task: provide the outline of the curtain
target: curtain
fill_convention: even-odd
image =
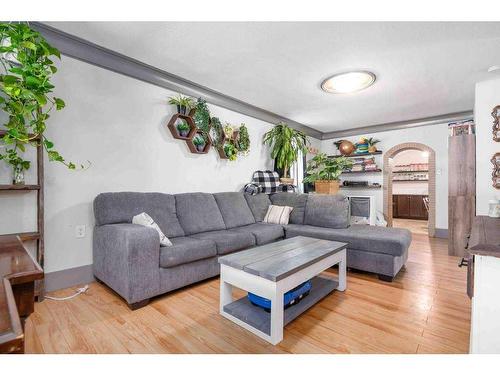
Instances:
[[[291,166],[290,171],[290,177],[295,179],[295,183],[297,187],[297,192],[302,193],[304,192],[304,185],[302,181],[303,181],[304,175],[304,168],[305,166],[304,161],[304,157],[301,151],[299,154],[296,162]]]

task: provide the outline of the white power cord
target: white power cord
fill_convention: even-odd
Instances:
[[[62,301],[71,299],[81,294],[86,292],[89,288],[89,285],[85,285],[85,286],[76,290],[76,293],[70,296],[64,297],[55,297],[47,296],[46,294],[45,298],[52,300],[58,301]]]

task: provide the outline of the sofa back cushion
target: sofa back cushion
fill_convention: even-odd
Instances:
[[[349,203],[347,198],[341,194],[333,195],[311,194],[308,199],[305,211],[304,224],[308,225],[331,228],[346,228],[350,226],[350,220]]]
[[[308,199],[308,194],[289,193],[285,192],[282,192],[270,195],[270,199],[273,205],[284,206],[288,206],[293,207],[293,211],[291,213],[289,222],[292,224],[304,224],[304,217],[307,199]]]
[[[112,224],[119,223],[131,223],[134,216],[144,212],[148,214],[158,225],[163,233],[168,237],[173,237],[184,236],[184,232],[179,222],[176,212],[176,204],[174,196],[169,194],[157,193],[125,192],[116,192],[114,193],[103,193],[98,195],[94,200],[94,213],[96,225]]]
[[[243,193],[239,192],[224,192],[213,194],[216,201],[223,218],[225,225],[227,229],[243,226],[255,223],[255,219],[248,205]]]
[[[253,215],[256,222],[262,222],[267,212],[270,205],[272,204],[268,194],[264,194],[259,194],[253,195],[247,194],[243,194]]]
[[[181,225],[187,235],[203,232],[226,229],[223,218],[213,195],[208,193],[203,193],[189,193],[177,194],[175,195],[177,214]]]

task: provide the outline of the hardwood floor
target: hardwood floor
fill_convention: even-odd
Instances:
[[[26,353],[467,353],[469,344],[470,302],[466,294],[466,270],[457,267],[458,258],[447,256],[447,240],[429,238],[425,235],[414,234],[407,265],[391,283],[379,281],[374,275],[356,272],[348,272],[347,292],[341,293],[336,291],[286,327],[283,341],[277,346],[271,345],[222,317],[218,313],[219,279],[212,279],[155,299],[148,306],[132,312],[121,299],[105,286],[94,282],[87,293],[74,299],[62,302],[47,300],[36,304],[35,311],[26,323]],[[57,296],[71,294],[74,288],[52,294]]]
[[[411,231],[412,233],[417,234],[423,234],[428,235],[428,222],[427,220],[423,220],[403,219],[402,219],[397,218],[393,219],[393,227],[401,228],[405,228]]]

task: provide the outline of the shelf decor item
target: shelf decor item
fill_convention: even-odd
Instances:
[[[500,142],[500,105],[496,105],[493,109],[491,114],[494,120],[493,123],[492,133],[493,135],[493,140],[497,142]]]
[[[172,105],[175,105],[177,109],[177,113],[184,115],[190,110],[194,107],[194,101],[192,98],[185,96],[179,94],[179,95],[171,97],[169,97],[168,103]]]
[[[199,134],[197,134],[193,139],[193,143],[196,148],[199,152],[202,152],[204,150],[206,143],[206,142],[203,136]]]
[[[367,140],[365,137],[361,137],[357,143],[355,143],[355,146],[356,148],[354,152],[356,154],[366,154],[370,151],[368,151],[369,145]]]
[[[350,155],[356,150],[356,146],[351,142],[347,140],[342,140],[338,148],[341,154],[341,155],[345,156]]]
[[[492,165],[493,163],[492,179],[493,187],[497,188],[495,189],[500,189],[500,153],[495,153],[491,160]]]
[[[306,176],[303,180],[304,183],[314,183],[316,192],[322,194],[336,194],[339,189],[339,177],[344,170],[352,167],[353,161],[344,157],[334,158],[329,158],[325,153],[320,153],[308,162],[306,172]]]
[[[283,175],[280,181],[284,184],[293,184],[295,180],[289,177],[289,170],[292,165],[298,158],[300,152],[307,152],[307,146],[308,142],[305,133],[290,127],[285,122],[281,122],[264,134],[263,143],[271,148],[271,158],[274,159],[278,168],[283,170]]]
[[[377,147],[375,145],[381,141],[372,137],[371,137],[367,139],[368,146],[368,152],[370,153],[374,153],[377,151]]]

